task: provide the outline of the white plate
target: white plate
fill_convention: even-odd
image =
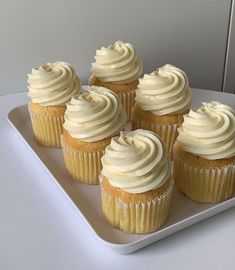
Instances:
[[[174,189],[169,215],[166,224],[159,230],[153,233],[142,235],[133,235],[125,233],[111,227],[104,218],[102,213],[99,186],[91,186],[79,183],[75,181],[67,174],[64,163],[61,149],[46,148],[36,143],[34,138],[27,108],[27,105],[12,109],[9,113],[8,117],[9,121],[25,142],[32,152],[44,166],[47,171],[56,181],[59,187],[64,190],[64,194],[70,198],[72,203],[76,208],[79,215],[83,217],[90,229],[97,237],[97,239],[117,253],[125,254],[133,252],[150,244],[174,233],[200,221],[212,216],[229,208],[235,206],[235,197],[221,203],[215,204],[208,204],[198,203],[190,200]],[[213,100],[212,91],[200,90],[193,90],[193,106],[198,107],[201,101],[206,101]],[[224,94],[219,101],[229,104],[235,108],[235,96],[231,100],[231,95]]]

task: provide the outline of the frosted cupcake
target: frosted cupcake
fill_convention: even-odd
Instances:
[[[188,112],[191,101],[191,90],[189,86],[189,81],[187,75],[180,69],[172,65],[168,64],[149,74],[145,74],[143,78],[139,80],[139,84],[136,93],[135,104],[132,116],[132,130],[142,128],[153,131],[160,135],[167,147],[168,153],[172,155],[172,147],[177,135],[177,129],[183,121],[183,115]]]
[[[131,113],[134,103],[135,93],[138,83],[139,78],[142,73],[143,65],[139,57],[137,56],[135,48],[132,44],[121,42],[123,41],[118,41],[113,44],[107,47],[103,47],[99,50],[96,50],[95,61],[92,65],[91,70],[92,74],[89,80],[89,85],[94,85],[103,86],[108,88],[117,93],[126,111],[127,115],[129,121],[131,117]]]
[[[232,196],[235,183],[235,112],[231,107],[217,102],[213,101],[208,103],[204,103],[198,110],[191,110],[188,114],[184,116],[184,121],[182,125],[178,130],[179,134],[177,141],[174,147],[174,158],[173,165],[174,179],[178,189],[184,193],[190,198],[196,201],[213,203],[225,200]]]
[[[43,145],[54,147],[61,147],[60,137],[63,131],[64,113],[66,108],[65,103],[70,100],[72,96],[79,93],[81,89],[81,81],[70,64],[63,62],[57,62],[53,63],[48,63],[37,68],[33,68],[31,74],[28,74],[28,88],[29,92],[28,95],[31,99],[28,106],[34,133],[36,140]]]
[[[101,87],[91,86],[79,95],[72,98],[70,102],[67,103],[67,108],[65,112],[65,116],[64,131],[62,137],[62,148],[66,167],[70,175],[77,180],[89,184],[98,184],[101,167],[101,158],[104,152],[105,147],[110,143],[112,136],[117,135],[120,131],[124,129],[126,122],[126,113],[117,95],[108,89]]]
[[[112,226],[129,233],[140,234],[151,232],[157,230],[165,221],[167,217],[172,191],[171,170],[171,164],[168,158],[165,147],[160,138],[155,133],[145,130],[140,129],[127,133],[121,132],[120,137],[113,137],[110,145],[106,147],[105,154],[102,158],[102,163],[103,167],[101,177],[101,184],[102,206],[104,214],[107,220]]]

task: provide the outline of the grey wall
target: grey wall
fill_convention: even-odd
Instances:
[[[119,39],[125,41],[132,42],[136,47],[144,62],[144,71],[149,72],[166,63],[172,63],[184,69],[188,74],[192,87],[218,90],[222,90],[222,85],[231,0],[152,0],[145,1],[125,0],[116,1],[112,0],[86,1],[79,0],[63,1],[56,0],[46,1],[25,0],[17,1],[10,0],[1,2],[0,15],[0,94],[17,92],[26,90],[27,74],[31,69],[49,61],[63,60],[71,63],[76,69],[85,84],[90,73],[90,67],[96,50],[103,45],[107,45]]]
[[[225,65],[225,74],[224,79],[223,90],[224,92],[235,93],[235,11],[234,2],[235,0],[232,1],[231,11],[231,15],[229,27],[228,43],[227,50]]]

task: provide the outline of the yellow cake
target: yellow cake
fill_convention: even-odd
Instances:
[[[60,147],[61,145],[60,137],[63,131],[62,126],[63,128],[64,118],[64,114],[66,107],[67,106],[43,106],[37,103],[35,103],[29,102],[29,103],[28,107],[31,119],[33,129],[36,140],[41,144],[47,146],[56,147]]]
[[[163,225],[167,217],[170,203],[173,183],[171,177],[171,164],[166,152],[165,147],[160,138],[155,133],[145,130],[140,129],[129,133],[121,132],[120,137],[115,137],[111,139],[111,144],[106,147],[104,156],[101,159],[103,167],[101,174],[101,185],[102,207],[105,218],[112,226],[126,232],[136,234],[142,234],[155,231]]]
[[[184,116],[184,121],[181,128],[179,128],[179,135],[174,146],[173,175],[177,188],[190,198],[196,201],[211,203],[223,201],[233,196],[235,184],[235,111],[230,107],[217,102],[204,103],[198,110],[191,110],[188,114]]]
[[[78,139],[72,138],[68,131],[64,130],[62,138],[63,152],[65,163],[67,170],[71,176],[75,179],[79,180],[81,182],[89,184],[98,184],[99,175],[101,170],[101,158],[104,152],[104,148],[110,143],[111,137],[106,138],[98,141],[88,143]]]
[[[64,158],[66,167],[68,172],[72,177],[80,182],[91,184],[98,184],[101,167],[101,158],[104,152],[105,147],[110,143],[111,137],[117,134],[124,129],[126,122],[126,114],[124,109],[117,95],[110,90],[102,87],[91,86],[79,95],[73,97],[70,102],[67,103],[67,108],[65,112],[65,116],[64,131],[61,139]]]
[[[65,103],[70,100],[72,96],[79,93],[81,89],[81,82],[71,65],[64,62],[56,62],[54,63],[48,63],[32,70],[31,74],[28,74],[28,85],[30,101],[28,107],[31,119],[34,134],[36,139],[40,144],[51,147],[61,147],[61,143],[60,138],[63,130],[64,114],[66,108]]]
[[[89,84],[92,85],[102,86],[107,88],[115,92],[119,96],[120,100],[126,111],[127,115],[128,121],[130,121],[132,108],[134,104],[135,93],[138,83],[138,79],[142,72],[143,66],[141,61],[137,55],[134,47],[132,44],[121,42],[123,41],[118,41],[113,44],[107,47],[108,48],[103,47],[99,50],[96,51],[95,60],[92,64],[92,68],[91,70],[92,74],[89,80]]]
[[[132,130],[143,128],[153,131],[160,135],[167,147],[168,153],[172,158],[172,147],[177,136],[177,129],[182,123],[184,114],[188,112],[191,101],[191,92],[187,76],[181,69],[171,65],[166,65],[149,74],[145,74],[143,78],[139,80],[139,84],[136,91],[136,97],[135,99],[136,103],[133,109],[132,116]]]

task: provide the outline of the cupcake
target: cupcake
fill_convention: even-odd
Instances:
[[[33,68],[31,74],[28,74],[28,88],[29,92],[28,95],[31,100],[28,106],[35,138],[40,144],[51,147],[61,147],[60,137],[63,131],[64,113],[66,108],[65,103],[70,100],[72,96],[79,93],[81,89],[81,81],[70,64],[63,62],[56,62],[54,63],[48,63],[37,68]]]
[[[202,103],[202,106],[197,110],[191,110],[188,114],[184,116],[184,121],[182,125],[178,130],[179,134],[175,143],[174,148],[173,173],[175,182],[178,189],[191,199],[200,202],[214,203],[226,200],[232,196],[235,184],[235,111],[230,107],[219,102],[212,101],[208,103]]]
[[[139,57],[137,56],[135,48],[132,44],[121,42],[123,41],[118,41],[113,44],[107,47],[103,47],[99,50],[96,50],[95,61],[92,65],[91,70],[92,74],[89,80],[89,84],[92,85],[102,86],[112,90],[119,96],[120,100],[126,111],[128,120],[129,122],[131,117],[131,112],[134,104],[135,92],[138,84],[138,80],[142,72],[143,65]]]
[[[171,163],[168,157],[164,144],[158,135],[150,131],[140,129],[127,133],[121,132],[119,137],[112,137],[111,144],[106,147],[104,156],[101,159],[103,167],[101,175],[101,186],[102,206],[104,215],[108,222],[114,227],[129,233],[139,234],[148,233],[157,230],[165,221],[167,217],[172,191],[173,182],[171,179]]]
[[[149,74],[145,74],[143,78],[139,80],[139,84],[136,92],[135,105],[133,109],[132,120],[132,130],[141,128],[153,131],[159,135],[165,143],[170,157],[172,154],[172,147],[177,136],[177,129],[183,121],[183,115],[188,112],[191,101],[191,90],[189,86],[188,78],[184,71],[172,65],[168,64]]]
[[[110,90],[102,87],[91,86],[79,95],[73,97],[70,102],[67,103],[67,108],[65,112],[65,116],[64,131],[62,137],[62,146],[65,163],[68,173],[75,179],[81,182],[89,184],[98,184],[101,167],[101,158],[104,152],[105,147],[110,143],[111,137],[116,135],[125,128],[126,122],[126,113],[117,95]]]

